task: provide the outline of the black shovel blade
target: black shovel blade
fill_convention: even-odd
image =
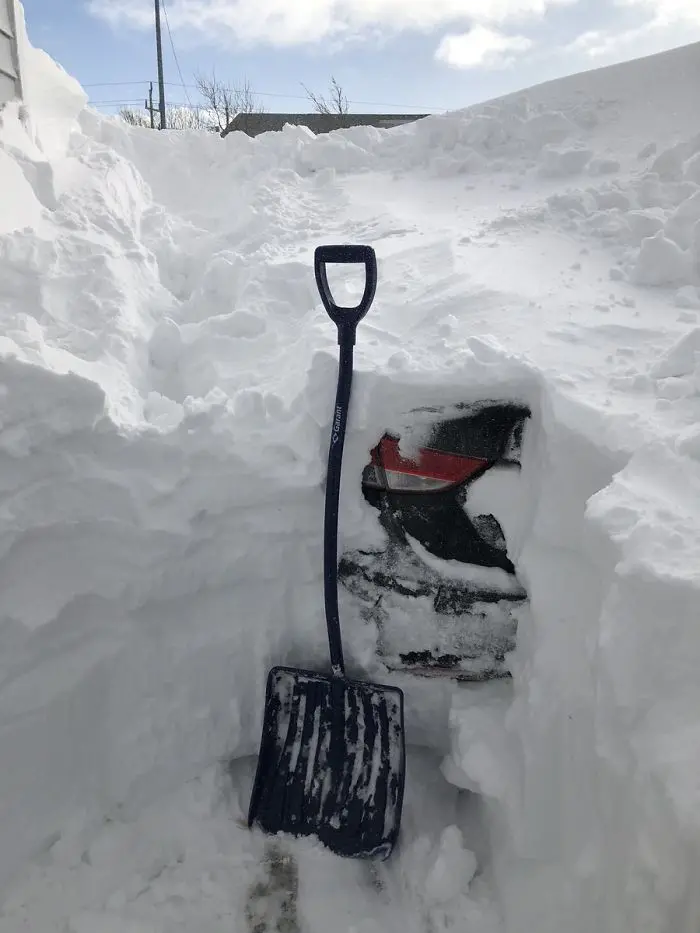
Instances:
[[[315,836],[334,853],[349,857],[388,858],[399,835],[405,779],[404,705],[401,689],[350,680],[343,677],[279,666],[269,671],[260,751],[248,817],[249,826],[256,822],[265,832]]]

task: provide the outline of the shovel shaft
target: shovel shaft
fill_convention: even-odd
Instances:
[[[328,315],[337,326],[339,351],[339,366],[336,398],[332,421],[327,473],[324,522],[324,595],[331,664],[333,675],[341,676],[345,673],[338,605],[338,516],[343,450],[351,393],[353,366],[353,350],[357,325],[367,313],[373,301],[377,282],[377,266],[375,251],[370,246],[343,245],[317,246],[314,257],[315,276],[321,298]],[[342,307],[336,304],[329,287],[326,270],[326,263],[363,264],[365,269],[365,283],[362,298],[356,307]]]
[[[353,349],[354,335],[348,334],[349,339],[341,339],[337,391],[332,421],[327,473],[324,522],[324,597],[332,672],[337,675],[344,675],[344,663],[339,615],[337,570],[338,522],[340,487],[344,443],[351,392],[353,367]]]

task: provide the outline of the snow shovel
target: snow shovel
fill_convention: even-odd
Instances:
[[[346,678],[338,609],[337,552],[338,516],[342,456],[351,389],[356,328],[373,301],[377,279],[376,255],[370,246],[330,245],[316,248],[314,260],[316,282],[327,313],[337,327],[340,357],[336,400],[332,422],[326,486],[324,530],[324,591],[331,669],[328,673],[278,666],[269,670],[261,741],[247,824],[258,824],[267,834],[288,833],[297,836],[316,836],[328,849],[341,856],[386,859],[391,853],[399,835],[405,777],[404,701],[401,689]],[[365,291],[355,308],[339,308],[333,300],[326,275],[326,263],[360,263],[365,265]]]

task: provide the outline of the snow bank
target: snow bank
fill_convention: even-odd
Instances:
[[[698,587],[698,465],[658,441],[644,445],[600,491],[588,496],[593,471],[588,472],[584,489],[568,490],[586,505],[584,516],[570,527],[580,529],[579,549],[560,555],[547,534],[534,534],[526,559],[535,595],[528,632],[533,650],[516,676],[521,692],[501,722],[506,734],[517,737],[524,755],[504,754],[502,735],[494,750],[492,722],[487,733],[474,711],[454,721],[466,770],[478,776],[485,761],[501,756],[478,784],[494,801],[494,820],[504,841],[497,856],[507,930],[603,929],[691,932],[696,928],[700,907],[695,882],[700,853],[697,820],[699,798],[697,737]],[[609,469],[593,446],[588,447],[589,466]],[[488,754],[473,762],[473,746],[480,738]],[[588,458],[579,443],[575,448],[579,464]],[[502,774],[511,775],[504,787]]]
[[[507,528],[511,553],[531,599],[522,612],[511,685],[459,689],[404,678],[412,754],[403,852],[380,884],[301,843],[296,851],[300,877],[325,877],[333,902],[300,885],[298,906],[309,929],[462,929],[514,933],[603,930],[696,933],[700,908],[692,883],[700,851],[697,796],[698,419],[698,143],[686,130],[696,99],[678,96],[672,120],[666,106],[697,47],[389,131],[359,128],[316,138],[298,127],[252,139],[130,129],[84,109],[82,91],[24,39],[28,101],[0,114],[0,184],[12,193],[0,212],[0,839],[1,929],[162,931],[244,929],[274,874],[260,881],[264,841],[242,829],[267,669],[272,663],[323,664],[326,652],[320,572],[324,466],[336,371],[335,334],[315,294],[310,257],[318,242],[372,241],[381,260],[377,304],[361,327],[341,504],[343,547],[378,542],[382,534],[357,482],[371,447],[386,426],[420,428],[410,409],[498,397],[526,402],[533,411],[523,454],[523,509]],[[345,624],[347,655],[353,672],[383,679],[373,626]],[[649,114],[661,107],[657,138],[649,138]],[[338,291],[355,295],[358,283],[347,278]]]

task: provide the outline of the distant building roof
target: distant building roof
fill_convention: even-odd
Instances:
[[[358,114],[354,113],[341,115],[312,113],[295,114],[289,113],[239,113],[220,134],[223,137],[234,131],[241,131],[253,137],[265,132],[281,131],[285,124],[300,125],[307,127],[316,135],[339,129],[344,129],[356,126],[372,126],[380,128],[386,128],[403,125],[423,118],[429,114]]]

